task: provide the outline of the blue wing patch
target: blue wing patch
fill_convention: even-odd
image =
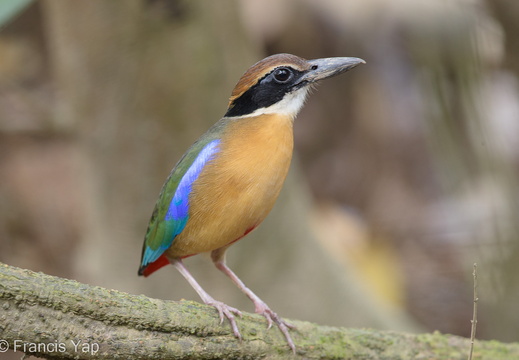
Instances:
[[[164,226],[168,228],[164,233],[168,234],[167,238],[163,240],[160,246],[156,249],[146,246],[141,264],[145,265],[155,262],[171,245],[175,237],[182,232],[186,225],[188,220],[189,204],[189,196],[192,190],[192,186],[207,163],[214,158],[219,149],[220,140],[216,139],[204,146],[186,172],[180,181],[171,200],[163,221],[159,221],[158,226]]]
[[[197,178],[207,162],[213,159],[215,154],[218,150],[218,146],[221,140],[213,140],[206,145],[200,152],[195,160],[183,176],[171,201],[165,217],[166,222],[172,220],[176,221],[174,233],[175,236],[179,234],[183,229],[187,221],[189,206],[189,195],[192,189],[192,185]]]

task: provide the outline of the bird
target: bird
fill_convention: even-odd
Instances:
[[[296,348],[289,331],[294,327],[272,311],[269,306],[247,287],[227,265],[225,259],[226,251],[232,244],[246,236],[262,222],[273,207],[288,173],[293,151],[293,121],[304,104],[310,89],[319,81],[345,72],[366,61],[355,57],[335,57],[307,60],[297,56],[283,53],[269,56],[250,67],[239,80],[233,90],[224,116],[218,121],[192,145],[176,164],[164,184],[154,209],[145,235],[138,275],[146,277],[166,265],[172,264],[194,289],[205,304],[215,307],[219,314],[221,325],[226,317],[235,337],[242,339],[235,316],[243,316],[239,310],[215,299],[203,289],[185,266],[183,259],[202,253],[209,253],[216,268],[229,277],[254,304],[255,312],[265,317],[270,329],[275,322],[295,354]]]

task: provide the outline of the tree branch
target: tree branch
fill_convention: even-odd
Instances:
[[[52,359],[176,359],[261,358],[274,359],[291,357],[291,352],[279,331],[273,328],[267,331],[264,319],[258,315],[246,314],[238,322],[244,339],[240,342],[233,336],[227,323],[220,325],[214,308],[189,301],[166,301],[123,293],[0,264],[0,346],[2,340],[13,350]],[[291,321],[298,329],[292,332],[297,348],[297,357],[309,359],[447,359],[464,359],[471,340],[437,333],[419,335],[369,330],[348,329],[320,326],[305,322]],[[502,359],[519,358],[519,344],[505,344],[497,342],[477,341],[474,350],[474,359]]]

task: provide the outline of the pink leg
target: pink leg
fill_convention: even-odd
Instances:
[[[217,301],[208,294],[198,283],[188,270],[180,259],[169,259],[171,264],[179,271],[194,289],[198,294],[205,304],[210,305],[214,307],[218,310],[220,318],[220,323],[222,323],[224,319],[224,315],[228,319],[231,325],[234,334],[237,338],[241,339],[241,335],[238,329],[233,313],[241,317],[242,315],[240,311],[223,303],[224,302]]]
[[[256,313],[263,315],[268,320],[268,328],[270,329],[274,321],[287,340],[289,346],[295,354],[296,350],[295,345],[287,329],[295,327],[286,322],[268,307],[268,305],[249,289],[245,285],[238,277],[225,263],[223,256],[219,256],[216,250],[212,255],[213,260],[216,267],[230,278],[251,300],[254,304]]]

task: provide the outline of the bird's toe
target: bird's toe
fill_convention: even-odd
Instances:
[[[218,301],[214,301],[207,304],[216,308],[219,314],[220,320],[220,324],[223,324],[224,318],[228,319],[234,334],[237,338],[241,340],[241,336],[235,319],[235,315],[241,317],[242,317],[242,312],[237,309],[233,307],[229,306],[222,302]]]

